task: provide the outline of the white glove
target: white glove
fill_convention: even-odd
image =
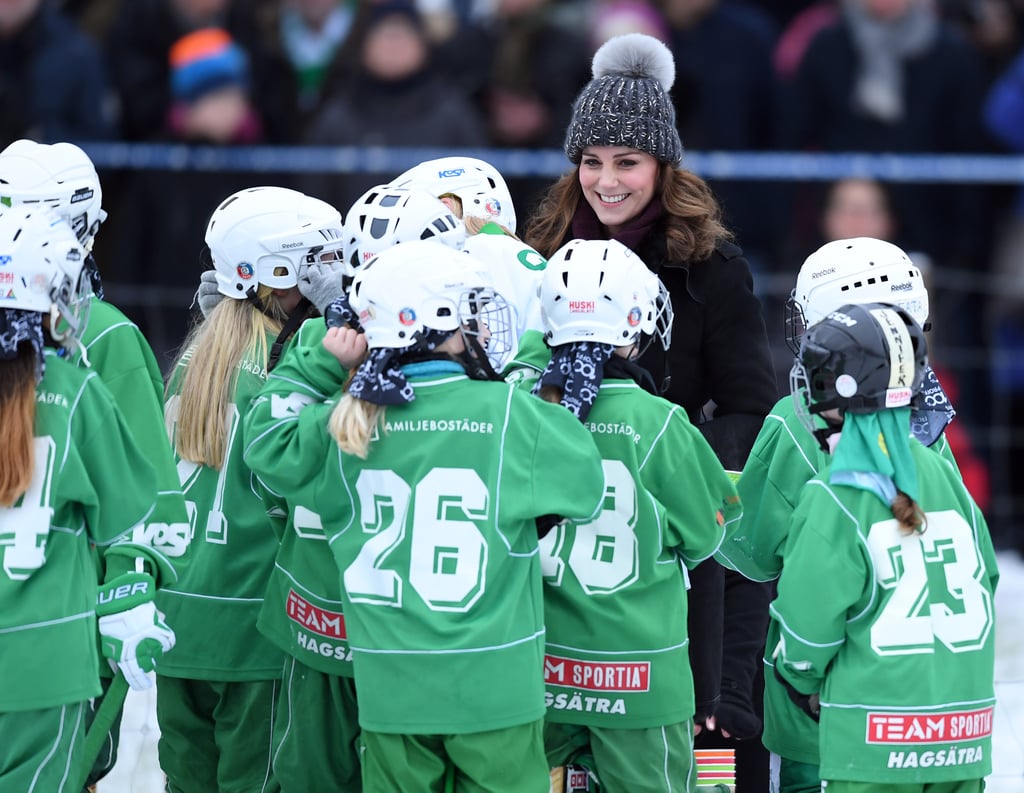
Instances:
[[[330,303],[343,294],[343,282],[344,272],[340,261],[308,263],[303,261],[299,266],[297,273],[297,286],[301,294],[309,300],[318,310],[322,316]]]
[[[114,671],[121,670],[132,690],[146,690],[154,684],[146,673],[154,670],[158,659],[175,646],[175,634],[164,620],[164,615],[156,609],[153,599],[155,586],[152,577],[142,573],[126,573],[101,587],[97,605],[102,651]]]
[[[212,269],[202,271],[198,289],[196,293],[196,301],[204,318],[209,316],[214,308],[225,296],[219,292],[216,279],[216,271]]]

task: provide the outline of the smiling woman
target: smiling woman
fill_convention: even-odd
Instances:
[[[675,313],[670,351],[651,345],[638,362],[652,374],[662,396],[683,407],[729,470],[740,471],[766,415],[778,397],[761,304],[754,293],[749,265],[722,222],[720,207],[706,182],[681,166],[683,148],[668,92],[675,77],[675,65],[670,51],[658,40],[640,33],[611,38],[594,54],[593,77],[577,97],[563,147],[570,161],[578,166],[549,187],[524,233],[526,242],[548,257],[571,239],[617,240],[632,250],[661,279],[670,294]],[[760,728],[759,704],[754,689],[767,622],[768,592],[761,585],[728,578],[713,560],[692,570],[689,603],[690,662],[694,673],[696,730],[718,726],[727,740],[756,737]]]

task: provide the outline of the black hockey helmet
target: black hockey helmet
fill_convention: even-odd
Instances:
[[[806,425],[814,432],[810,416],[831,408],[838,408],[844,412],[869,413],[885,409],[912,405],[919,397],[928,363],[926,340],[921,327],[904,308],[881,303],[846,304],[810,327],[804,335],[790,375],[790,384],[798,412]]]

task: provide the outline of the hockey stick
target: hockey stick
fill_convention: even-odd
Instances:
[[[70,787],[71,791],[82,791],[89,774],[106,738],[118,716],[125,701],[129,686],[123,673],[119,671],[114,677],[95,714],[84,740],[84,755],[78,769],[77,784]]]

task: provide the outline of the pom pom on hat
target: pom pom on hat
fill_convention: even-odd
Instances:
[[[683,148],[675,123],[675,111],[668,93],[675,80],[675,65],[671,52],[665,44],[649,35],[634,33],[611,38],[598,49],[592,61],[593,78],[576,99],[564,146],[570,161],[579,164],[584,148],[591,145],[629,147],[648,153],[660,161],[677,165],[682,158]]]
[[[187,102],[194,101],[209,92],[229,85],[248,86],[249,70],[247,54],[233,40],[227,32],[219,28],[204,28],[183,36],[172,45],[169,54],[172,93],[175,99]]]

